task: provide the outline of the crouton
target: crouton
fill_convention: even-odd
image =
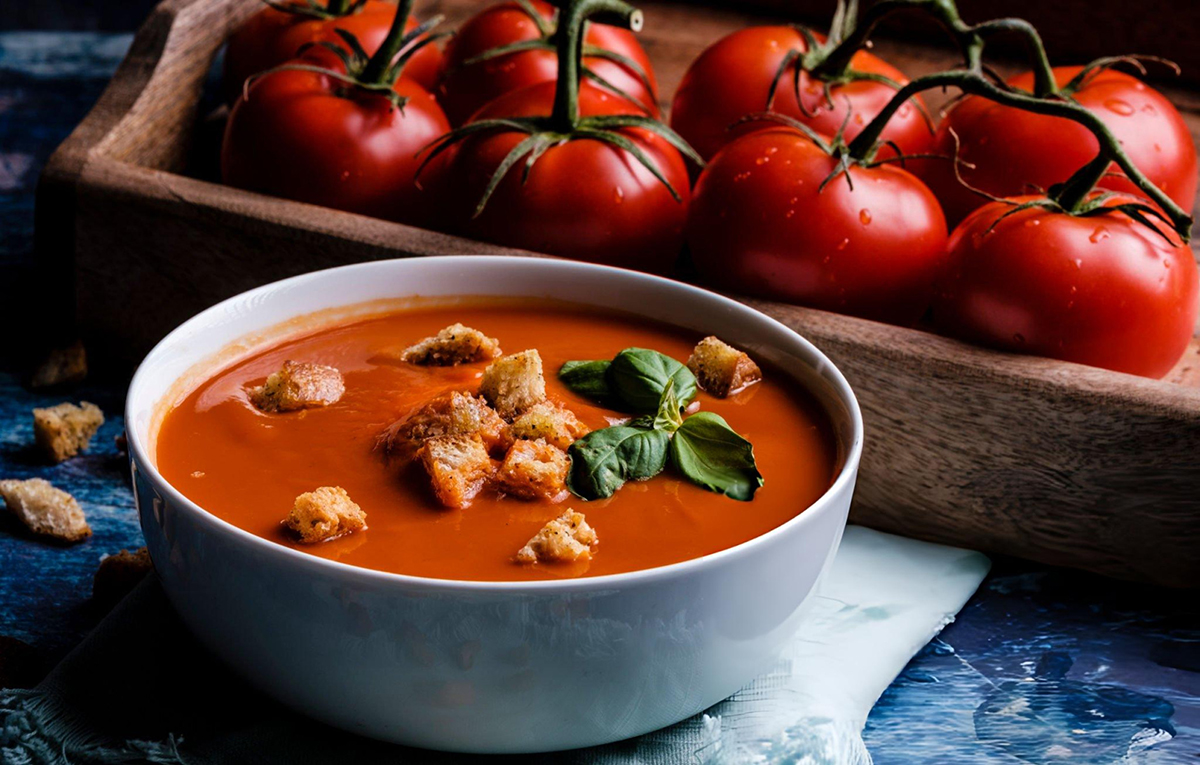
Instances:
[[[334,367],[306,362],[296,362],[287,360],[279,371],[272,373],[267,379],[264,385],[253,388],[248,392],[253,405],[264,412],[285,412],[329,405],[338,401],[344,393],[345,387],[341,373]]]
[[[590,432],[589,428],[577,419],[574,413],[560,403],[547,400],[534,405],[514,420],[511,427],[513,438],[531,440],[544,439],[552,445],[565,451],[576,440]]]
[[[33,415],[35,441],[48,458],[57,463],[76,455],[79,451],[87,448],[91,439],[104,421],[103,413],[96,405],[84,401],[78,406],[67,402],[47,408],[34,408]]]
[[[99,566],[94,575],[92,599],[93,603],[105,610],[109,610],[135,587],[153,567],[147,549],[143,547],[131,552],[123,549],[119,552],[102,558]]]
[[[725,343],[714,336],[708,336],[698,343],[688,360],[687,365],[696,377],[699,387],[717,397],[724,398],[762,380],[762,373],[757,364],[745,353]]]
[[[525,499],[545,499],[555,502],[567,498],[566,480],[571,461],[563,450],[541,439],[516,441],[509,450],[498,470],[497,479],[501,487],[508,494]]]
[[[400,358],[406,362],[419,365],[448,366],[491,359],[499,356],[501,352],[498,340],[487,336],[478,330],[456,323],[441,330],[434,336],[426,338],[404,350]]]
[[[418,458],[431,478],[433,491],[439,502],[447,507],[459,509],[467,507],[482,489],[494,471],[494,465],[479,434],[434,437],[424,441],[418,453]]]
[[[413,458],[425,440],[435,437],[479,435],[488,450],[507,448],[511,441],[508,424],[481,398],[459,391],[452,391],[436,397],[414,413],[390,426],[379,438],[379,444],[390,457]]]
[[[366,528],[366,514],[349,496],[343,488],[326,486],[298,496],[291,511],[283,522],[286,528],[292,530],[302,544],[312,544],[331,539]]]
[[[88,537],[92,532],[78,503],[71,494],[54,487],[45,479],[36,478],[25,480],[0,480],[0,494],[4,499],[9,510],[33,533],[65,542],[76,542]]]
[[[515,555],[519,563],[550,562],[567,562],[591,559],[593,549],[598,543],[598,538],[594,530],[587,524],[584,514],[568,508],[561,516],[549,522]]]
[[[88,369],[85,348],[79,340],[69,346],[53,349],[33,373],[29,382],[31,388],[40,389],[75,384],[83,381],[86,377]]]
[[[510,421],[546,399],[545,384],[542,361],[536,348],[503,357],[495,361],[484,371],[481,383],[481,393],[506,421]]]

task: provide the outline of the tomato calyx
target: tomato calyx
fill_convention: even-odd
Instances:
[[[405,32],[414,0],[402,0],[384,41],[373,55],[369,55],[353,33],[339,28],[333,30],[345,45],[324,41],[302,47],[301,53],[315,46],[330,52],[341,62],[344,71],[314,63],[288,63],[259,73],[247,79],[243,87],[243,98],[250,98],[250,86],[259,79],[279,71],[307,71],[323,75],[346,85],[343,96],[355,91],[365,92],[385,98],[393,107],[403,110],[408,99],[393,89],[409,60],[424,47],[450,34],[429,34],[443,20],[443,16],[435,16]]]
[[[483,119],[469,123],[449,132],[422,149],[424,157],[416,176],[437,156],[470,136],[494,132],[519,132],[527,135],[505,157],[493,173],[471,217],[480,216],[499,183],[517,163],[525,159],[521,182],[526,182],[534,165],[548,149],[573,140],[596,140],[622,150],[631,156],[665,186],[677,203],[683,199],[663,172],[638,144],[620,130],[641,129],[657,134],[699,167],[704,167],[704,161],[674,130],[646,114],[580,116],[579,89],[585,73],[581,61],[584,49],[582,42],[584,24],[590,17],[637,32],[642,28],[642,13],[621,0],[572,0],[563,10],[554,36],[558,62],[558,72],[551,115],[539,116]]]
[[[1070,98],[1103,71],[1125,64],[1135,69],[1143,78],[1149,74],[1143,62],[1151,62],[1161,64],[1171,69],[1176,76],[1182,73],[1181,67],[1173,61],[1160,57],[1141,54],[1127,54],[1123,55],[1101,57],[1084,65],[1080,71],[1067,83],[1058,89],[1058,93],[1064,97]]]
[[[511,0],[537,25],[539,37],[494,47],[457,65],[455,70],[478,65],[495,59],[522,52],[537,50],[557,51],[560,39],[564,33],[560,31],[561,12],[556,8],[552,19],[547,20],[529,0]],[[584,42],[581,45],[582,57],[609,60],[627,69],[637,78],[648,93],[655,93],[655,88],[645,68],[637,61],[621,53]],[[640,104],[650,110],[654,104],[647,104],[587,66],[580,66],[582,76],[603,88],[634,103]]]
[[[278,2],[278,0],[263,0],[266,4],[272,8],[281,12],[323,20],[331,20],[345,17],[359,12],[366,4],[368,0],[329,0],[323,5],[315,0],[303,0],[303,2]]]

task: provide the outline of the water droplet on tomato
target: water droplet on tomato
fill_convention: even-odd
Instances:
[[[823,264],[827,264],[831,262],[831,256],[827,254],[823,257],[822,262]]]
[[[1171,264],[1170,260],[1165,259],[1162,261],[1164,268],[1169,269],[1171,268]]]
[[[864,119],[861,113],[855,113],[853,117],[854,123],[860,125],[864,124]]]
[[[1105,226],[1098,226],[1089,237],[1089,241],[1093,243],[1097,243],[1109,238],[1110,234]]]
[[[790,218],[794,217],[795,213],[796,213],[795,209],[790,209],[785,213],[785,217],[790,219]]]
[[[1025,344],[1025,337],[1020,333],[1015,333],[1013,336],[1013,340],[1018,344]]]
[[[850,242],[849,238],[844,238],[837,246],[837,250],[840,251],[844,250],[848,246]]]
[[[618,186],[614,188],[613,196],[613,200],[615,204],[622,204],[625,196],[624,192],[622,188]]]
[[[736,182],[740,182],[750,177],[751,173],[750,171],[745,171],[735,175],[733,179],[735,183]]]
[[[778,152],[778,146],[770,146],[766,148],[765,153],[768,155],[772,155]]]
[[[872,219],[871,213],[868,209],[864,208],[860,210],[859,217],[860,222],[865,226],[870,224]]]
[[[1120,99],[1113,98],[1107,100],[1104,104],[1107,109],[1116,114],[1123,116],[1128,116],[1133,114],[1135,110],[1129,103]]]
[[[1145,113],[1153,115],[1156,114],[1156,109],[1152,104],[1146,103],[1148,104],[1143,105],[1142,110]]]
[[[897,116],[903,118],[907,117],[911,110],[911,106],[907,103],[900,107],[897,111]]]
[[[983,146],[987,144],[989,140],[988,136],[984,135],[977,138],[976,142],[979,146]]]
[[[1158,143],[1154,143],[1153,146],[1155,152],[1157,153],[1161,153],[1162,151],[1161,145]]]
[[[1024,224],[1025,227],[1036,227],[1040,225],[1040,219],[1036,218],[1030,218],[1025,221]]]
[[[1073,261],[1076,268],[1081,270],[1082,266],[1082,259],[1077,258]]]
[[[339,178],[343,181],[349,180],[351,174],[349,170],[343,170]]]
[[[789,203],[791,205],[795,205],[797,204],[799,200],[798,196],[794,196],[790,198]]]
[[[767,156],[761,156],[756,158],[755,164],[759,166],[766,164],[771,159]]]
[[[1075,294],[1076,294],[1078,290],[1077,286],[1072,285],[1070,288],[1070,294],[1074,295]]]

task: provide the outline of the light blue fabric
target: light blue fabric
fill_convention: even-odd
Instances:
[[[981,554],[906,539],[851,526],[800,632],[775,667],[729,699],[684,722],[640,738],[603,747],[531,758],[539,762],[626,765],[681,763],[801,763],[811,765],[863,765],[871,761],[859,734],[873,704],[916,651],[950,622],[985,577],[991,563]],[[186,635],[170,611],[155,579],[150,576],[39,687],[31,691],[0,691],[0,758],[7,763],[63,763],[184,762],[188,764],[350,762],[460,762],[468,758],[415,751],[364,740],[307,721],[254,693],[222,669]]]

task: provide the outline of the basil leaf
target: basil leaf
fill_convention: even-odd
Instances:
[[[691,481],[703,487],[741,501],[749,501],[765,481],[756,466],[751,443],[733,430],[722,417],[711,412],[699,412],[687,418],[675,433],[670,445],[671,459],[676,468]]]
[[[607,372],[609,386],[630,409],[637,413],[656,413],[668,380],[674,380],[675,395],[681,407],[686,405],[696,396],[696,379],[687,367],[674,359],[654,350],[638,348],[629,348],[620,352],[613,360]]]
[[[612,362],[605,360],[593,360],[591,361],[567,361],[561,367],[558,374],[561,381],[574,392],[585,397],[602,401],[613,398],[613,394],[607,380],[607,372]]]
[[[647,479],[660,473],[666,465],[670,436],[665,432],[620,425],[594,431],[573,443],[570,448],[571,469],[566,483],[571,492],[586,500],[609,497],[628,480]]]
[[[652,421],[652,428],[670,433],[674,433],[683,423],[680,405],[674,393],[674,379],[669,379],[665,387],[659,403],[657,412]]]

